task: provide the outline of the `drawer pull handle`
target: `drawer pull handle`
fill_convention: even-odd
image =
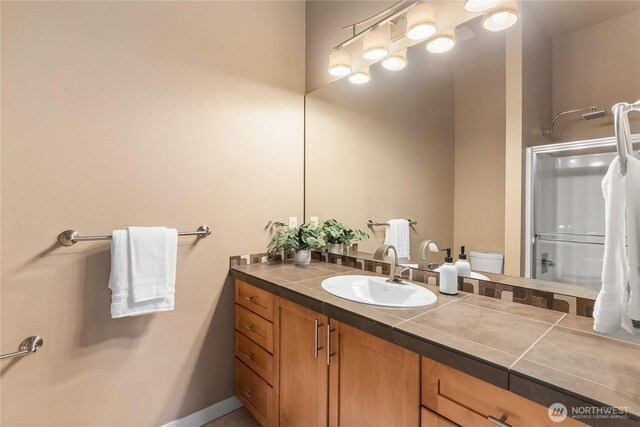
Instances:
[[[320,321],[316,319],[314,322],[315,324],[314,338],[315,336],[314,343],[314,355],[317,360],[318,357],[318,353],[323,347],[319,346],[319,336],[318,329],[323,326],[323,324],[318,322]]]
[[[252,391],[250,390],[245,390],[242,392],[245,397],[250,398],[252,395]]]
[[[254,360],[254,358],[253,354],[250,354],[243,352],[245,358],[252,361]]]
[[[487,416],[488,421],[501,427],[512,427],[510,424],[506,423],[507,417],[508,416],[504,415],[499,419],[498,419],[492,416]]]
[[[244,324],[244,326],[247,330],[252,331],[254,331],[254,325],[252,324]]]
[[[332,329],[330,324],[326,324],[327,332],[327,341],[326,345],[327,351],[326,349],[327,357],[326,359],[327,365],[330,365],[330,358],[336,354],[335,351],[333,354],[331,351],[331,332],[335,331],[335,328]]]
[[[253,301],[255,297],[251,296],[246,296],[244,297],[247,301],[251,302]]]

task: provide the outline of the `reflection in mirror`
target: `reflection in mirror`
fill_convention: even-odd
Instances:
[[[602,264],[604,212],[600,183],[616,152],[611,106],[620,101],[633,102],[640,99],[640,1],[539,1],[522,3],[518,23],[504,32],[485,31],[481,16],[455,27],[455,47],[444,53],[429,53],[422,42],[406,50],[407,65],[400,71],[390,71],[377,62],[369,67],[370,80],[364,85],[352,85],[345,77],[306,95],[305,215],[337,219],[356,228],[364,228],[369,220],[380,223],[397,218],[411,218],[417,222],[410,229],[410,255],[403,263],[421,265],[420,246],[426,240],[434,240],[440,249],[451,248],[456,260],[461,246],[467,247],[473,272],[485,274],[493,280],[519,285],[538,284],[538,289],[557,289],[552,281],[575,285],[581,297],[599,287]],[[370,240],[359,243],[359,250],[371,253],[384,242],[387,225],[370,227]],[[443,254],[427,251],[431,269],[442,263]],[[640,133],[640,118],[630,116],[632,134]],[[582,141],[574,146],[561,145],[573,141]],[[543,280],[535,283],[519,276]]]

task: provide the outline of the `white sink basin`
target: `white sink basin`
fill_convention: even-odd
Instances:
[[[357,302],[374,305],[392,307],[416,307],[429,305],[436,302],[437,297],[434,293],[427,289],[418,285],[405,282],[402,284],[387,283],[386,278],[373,276],[349,275],[344,276],[336,276],[326,279],[322,283],[322,287],[328,292],[339,297]]]

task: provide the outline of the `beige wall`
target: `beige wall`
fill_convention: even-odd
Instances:
[[[465,245],[468,254],[471,250],[478,250],[504,253],[504,230],[505,200],[504,196],[505,128],[505,64],[504,41],[497,52],[477,55],[472,60],[458,64],[455,71],[455,194],[454,217],[454,254],[458,254],[461,245]],[[472,54],[467,50],[478,48],[472,44],[462,54]]]
[[[428,57],[422,49],[411,49],[408,54],[409,65],[404,70],[394,73],[377,66],[372,69],[372,82],[362,86],[352,85],[343,79],[307,95],[306,116],[306,216],[319,216],[321,220],[335,218],[351,226],[369,231],[372,238],[358,245],[361,250],[372,252],[384,241],[385,227],[374,227],[374,233],[366,229],[367,219],[383,222],[393,218],[410,218],[418,222],[411,235],[413,259],[417,259],[419,245],[423,239],[434,239],[445,248],[453,242],[453,184],[454,172],[453,149],[453,75],[443,58]]]
[[[233,289],[227,277],[229,255],[264,250],[268,238],[262,231],[267,220],[302,214],[303,182],[304,2],[2,2],[2,165],[2,255],[2,353],[13,351],[26,335],[41,334],[46,345],[35,356],[1,363],[2,425],[58,426],[65,425],[135,426],[164,424],[233,395]],[[55,246],[57,234],[71,227],[83,234],[104,234],[127,225],[165,225],[188,231],[203,223],[213,227],[213,235],[194,244],[194,238],[180,238],[175,312],[113,320],[109,318],[109,243],[80,243],[71,248]]]
[[[553,115],[563,111],[597,105],[604,107],[611,113],[611,106],[619,101],[634,102],[640,99],[640,11],[636,11],[553,39]],[[613,136],[613,117],[587,121],[582,120],[579,114],[558,119],[553,136],[555,142],[579,140]],[[640,132],[640,117],[629,115],[633,133]]]

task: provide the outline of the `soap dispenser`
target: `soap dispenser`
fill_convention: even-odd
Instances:
[[[457,270],[455,265],[452,264],[453,260],[451,256],[451,249],[450,248],[442,250],[446,252],[445,262],[439,269],[439,281],[440,293],[451,295],[456,295],[458,292],[458,275]]]
[[[465,246],[461,246],[461,249],[458,260],[455,264],[457,271],[458,275],[464,277],[471,277],[471,268],[470,264],[467,260],[467,256],[465,253]]]

